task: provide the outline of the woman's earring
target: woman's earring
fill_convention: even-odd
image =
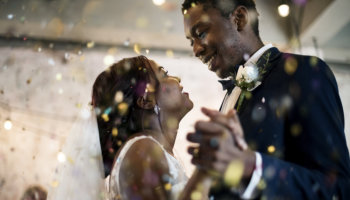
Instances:
[[[159,115],[160,109],[158,105],[156,104],[154,107],[154,112],[158,115]]]

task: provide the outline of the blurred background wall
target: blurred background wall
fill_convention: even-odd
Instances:
[[[56,167],[62,160],[59,153],[74,121],[79,117],[79,113],[90,102],[91,88],[97,75],[114,62],[123,58],[144,54],[166,68],[170,74],[181,77],[184,90],[188,92],[196,107],[181,121],[179,133],[175,147],[175,153],[190,175],[193,169],[186,151],[187,143],[185,139],[186,132],[193,130],[193,125],[197,119],[205,119],[199,110],[203,106],[218,109],[224,94],[215,74],[208,71],[206,66],[193,56],[191,48],[183,33],[181,1],[169,0],[162,2],[147,0],[78,0],[74,1],[62,0],[0,0],[0,155],[0,199],[19,199],[26,188],[37,183],[48,190],[60,184],[53,177]],[[336,76],[344,109],[346,123],[345,128],[348,147],[350,138],[350,37],[350,15],[348,11],[350,7],[350,0],[323,0],[313,1],[301,0],[285,1],[290,7],[290,14],[285,17],[279,16],[277,9],[281,2],[273,0],[257,0],[260,22],[261,38],[266,43],[272,43],[284,51],[320,56],[329,64]]]

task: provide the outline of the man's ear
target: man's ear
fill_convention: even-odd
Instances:
[[[154,96],[151,94],[147,94],[147,92],[144,96],[138,97],[138,98],[136,102],[139,107],[147,110],[148,109],[153,109],[156,103],[155,100]]]
[[[236,24],[237,28],[238,31],[242,31],[244,28],[248,23],[248,11],[246,7],[242,6],[238,6],[233,12],[232,15],[232,19],[235,24]]]

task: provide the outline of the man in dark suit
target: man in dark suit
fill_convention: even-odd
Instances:
[[[190,40],[195,56],[202,60],[214,72],[221,78],[231,78],[222,84],[228,91],[219,112],[207,109],[202,109],[210,120],[197,122],[195,126],[196,132],[188,135],[190,142],[199,143],[199,147],[190,147],[189,151],[193,156],[192,162],[200,168],[205,170],[215,177],[216,187],[211,191],[215,199],[231,199],[235,197],[245,199],[257,198],[262,199],[350,199],[350,161],[344,133],[344,115],[335,78],[328,65],[318,58],[314,57],[283,53],[271,45],[264,45],[260,39],[258,25],[258,14],[253,0],[186,0],[183,4],[184,23],[186,37]]]

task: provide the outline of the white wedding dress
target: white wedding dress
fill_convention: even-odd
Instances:
[[[178,160],[177,160],[171,155],[167,152],[165,150],[161,144],[151,136],[139,136],[129,140],[122,148],[111,171],[111,175],[106,178],[106,192],[109,200],[116,200],[123,195],[121,190],[120,192],[120,185],[119,183],[120,179],[119,177],[120,167],[126,154],[130,148],[136,141],[143,140],[151,140],[160,146],[167,160],[169,171],[170,177],[171,191],[171,199],[177,199],[186,184],[188,179],[185,173]]]
[[[122,148],[111,172],[111,178],[104,179],[102,157],[99,135],[95,113],[93,109],[88,112],[86,108],[84,114],[74,124],[67,138],[62,150],[67,159],[66,162],[59,163],[53,177],[56,186],[50,188],[48,194],[48,200],[114,200],[120,194],[119,185],[119,174],[120,166],[126,153],[129,149],[136,141],[144,139],[151,140],[160,146],[163,151],[168,163],[169,169],[171,188],[171,199],[176,199],[188,180],[183,169],[179,163],[174,157],[167,153],[159,142],[150,136],[140,136],[129,140]]]

